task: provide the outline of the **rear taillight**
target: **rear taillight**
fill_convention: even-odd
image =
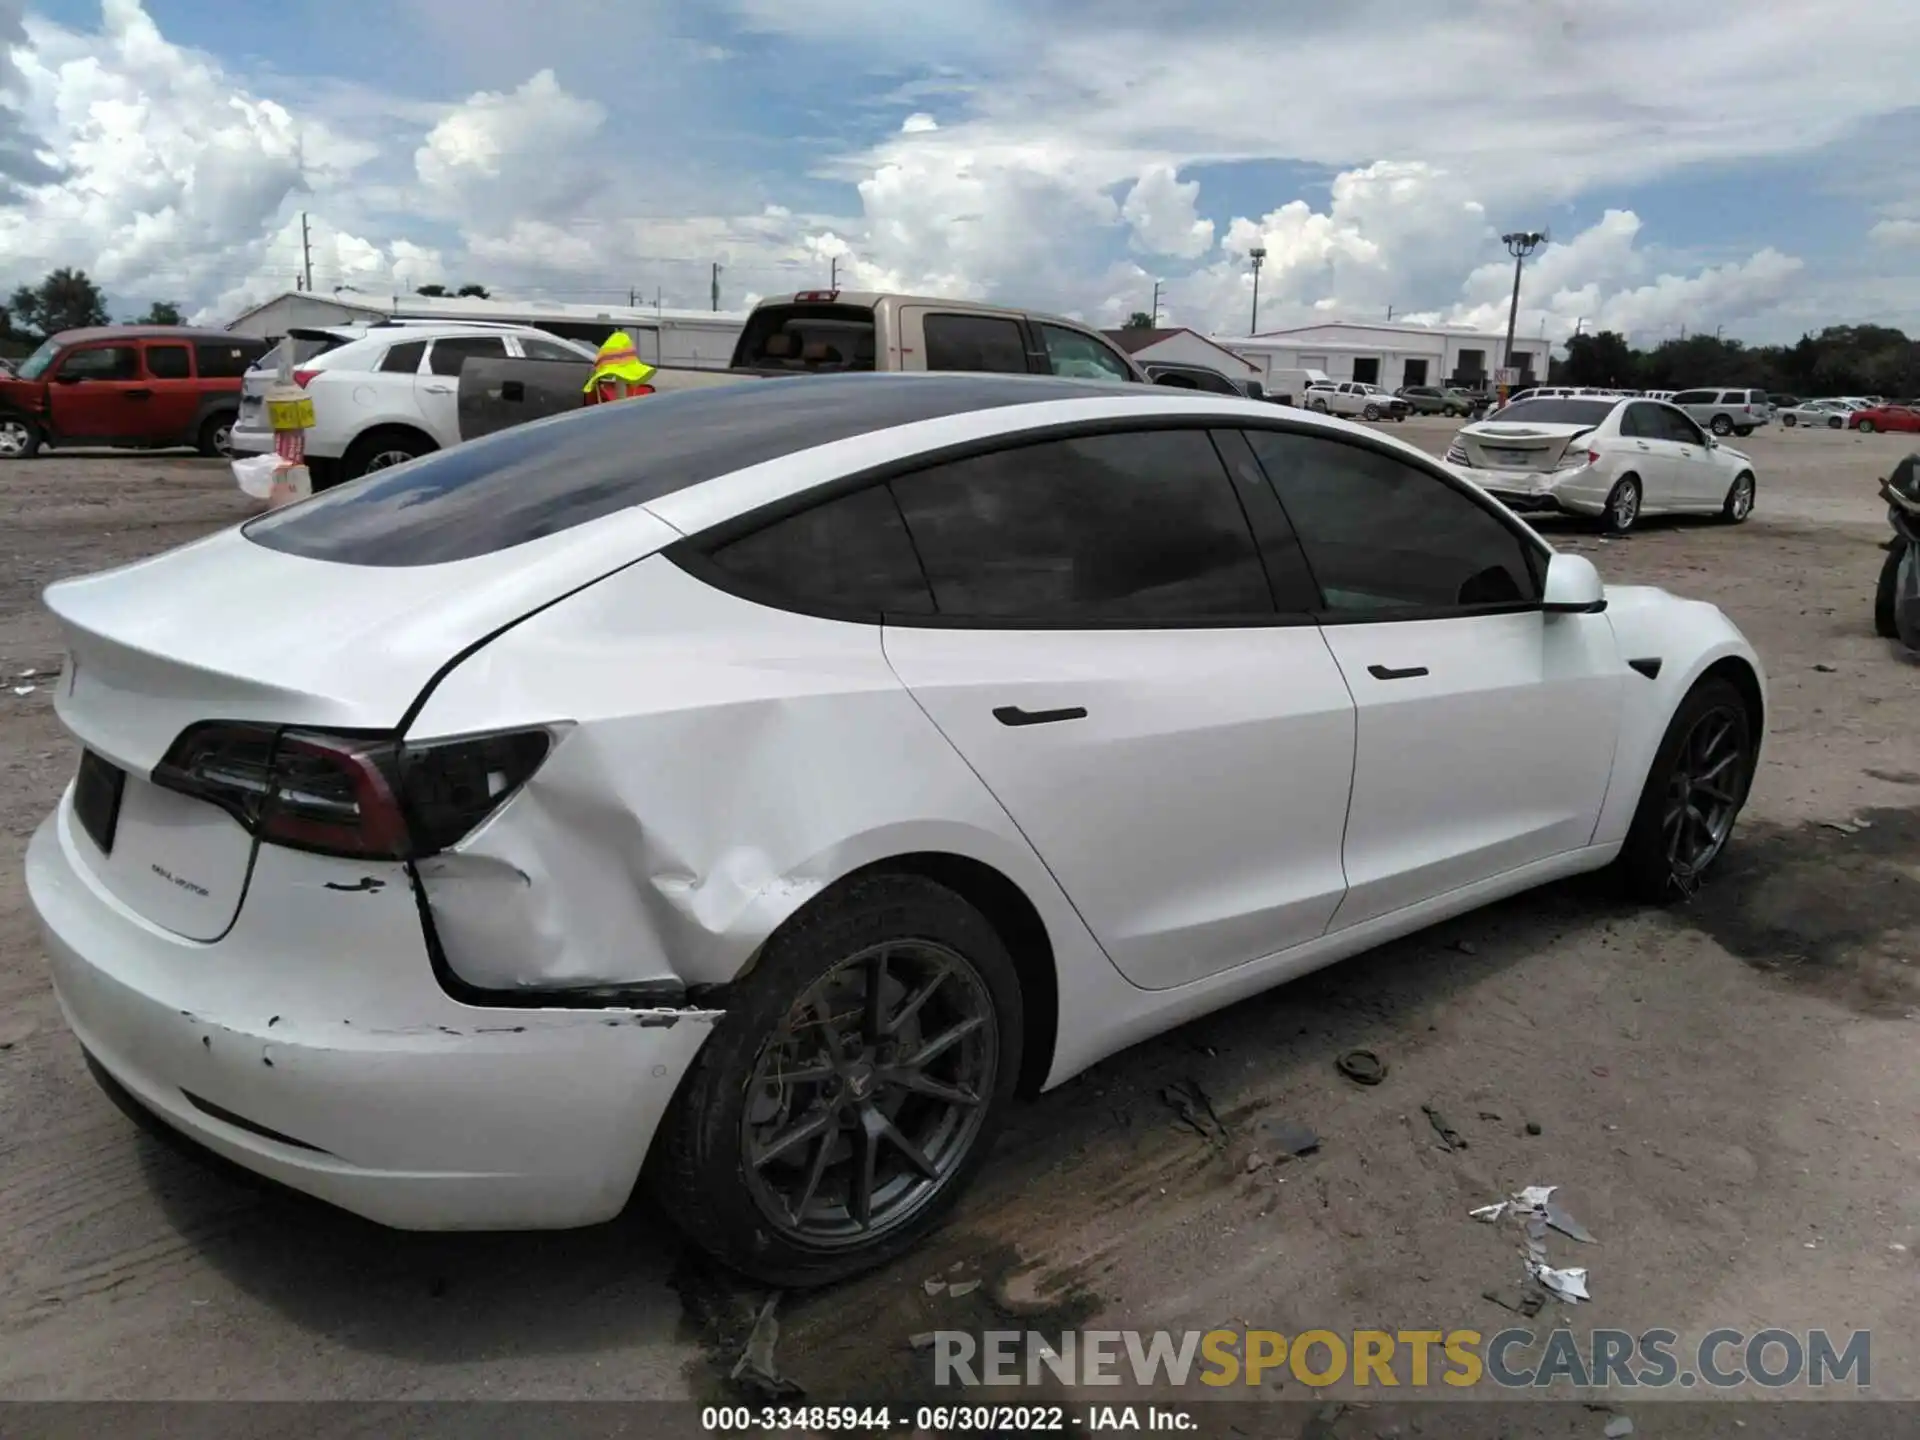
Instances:
[[[840,292],[836,290],[814,290],[816,291],[798,292],[793,298],[796,303],[830,303],[836,300]]]
[[[292,371],[292,378],[295,384],[302,388],[306,388],[314,377],[321,372],[316,368],[297,368]]]
[[[218,722],[193,727],[181,736],[153,776],[155,783],[218,804],[261,840],[318,853],[359,858],[416,859],[436,853],[462,840],[534,774],[553,746],[553,733],[540,728],[408,745],[387,739]]]

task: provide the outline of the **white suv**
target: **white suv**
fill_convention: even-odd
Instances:
[[[460,368],[469,357],[593,361],[594,350],[526,325],[398,321],[365,326],[297,328],[283,342],[293,347],[293,378],[313,400],[314,424],[306,439],[306,456],[315,487],[322,488],[459,443],[458,394]],[[277,357],[271,353],[244,381],[241,412],[232,435],[236,453],[263,453],[273,448],[273,434],[266,424],[264,397],[273,384]]]
[[[1744,437],[1772,422],[1773,408],[1766,390],[1707,388],[1679,392],[1672,397],[1670,403],[1686,411],[1691,418],[1718,436],[1736,435]]]

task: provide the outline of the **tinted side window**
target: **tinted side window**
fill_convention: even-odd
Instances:
[[[1620,422],[1620,433],[1625,437],[1643,439],[1669,439],[1667,427],[1658,407],[1645,404],[1634,404],[1626,407]]]
[[[1708,390],[1694,390],[1679,393],[1674,396],[1672,403],[1679,406],[1710,404],[1714,403],[1716,398],[1716,392]]]
[[[1053,374],[1086,379],[1130,381],[1133,377],[1127,366],[1111,348],[1083,333],[1055,325],[1039,324],[1038,329]]]
[[[139,374],[139,360],[136,348],[129,346],[96,346],[91,348],[70,350],[63,358],[56,373],[60,376],[99,381],[134,380]]]
[[[467,358],[506,358],[505,340],[497,336],[470,336],[440,339],[433,342],[429,359],[429,367],[433,374],[443,376],[457,376]]]
[[[934,610],[932,597],[897,506],[885,486],[876,486],[821,504],[715,550],[711,561],[748,590],[773,601],[797,602],[807,607],[869,613],[877,620],[883,613],[928,614]]]
[[[244,339],[230,342],[203,342],[195,345],[198,376],[203,379],[220,378],[238,378],[244,376],[250,367],[264,355],[269,347],[263,340]]]
[[[421,340],[401,343],[390,347],[385,353],[378,368],[381,373],[416,374],[426,351],[427,341]]]
[[[160,344],[149,343],[145,348],[145,358],[147,373],[151,378],[173,380],[191,378],[192,371],[188,347],[184,345]]]
[[[583,363],[585,359],[569,348],[556,342],[535,337],[522,336],[519,343],[525,357],[529,359]]]
[[[1665,426],[1666,438],[1685,444],[1698,445],[1704,442],[1704,433],[1690,417],[1672,407],[1660,407],[1660,414]]]
[[[1520,536],[1470,496],[1425,471],[1377,451],[1311,436],[1257,430],[1247,435],[1283,502],[1331,612],[1389,612],[1397,610],[1462,610],[1536,602],[1540,595],[1534,571]]]
[[[1005,318],[977,315],[928,313],[923,322],[925,365],[928,370],[1015,373],[1027,373],[1029,368],[1023,333],[1018,322]]]
[[[1136,432],[1060,440],[1000,451],[924,470],[891,482],[942,615],[1047,622],[1190,619],[1271,615],[1275,609],[1249,526],[1223,465],[1204,431]]]

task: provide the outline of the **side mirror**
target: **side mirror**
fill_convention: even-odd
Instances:
[[[1603,583],[1597,568],[1584,556],[1568,553],[1555,553],[1550,560],[1545,580],[1542,609],[1548,614],[1590,614],[1605,611],[1607,603]]]

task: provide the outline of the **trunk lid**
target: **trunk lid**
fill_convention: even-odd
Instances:
[[[1492,422],[1463,428],[1456,438],[1471,467],[1494,470],[1513,470],[1520,473],[1552,471],[1573,441],[1589,433],[1595,427],[1581,424],[1503,424]]]
[[[153,782],[153,772],[188,727],[215,720],[347,731],[394,731],[444,666],[529,613],[672,541],[678,532],[639,509],[467,561],[421,566],[367,566],[312,559],[268,548],[232,529],[143,562],[50,586],[44,599],[61,627],[69,659],[55,696],[57,716],[88,752],[69,798],[80,858],[118,899],[154,923],[196,940],[216,940],[228,929],[244,896],[255,841],[242,823],[220,807]]]

